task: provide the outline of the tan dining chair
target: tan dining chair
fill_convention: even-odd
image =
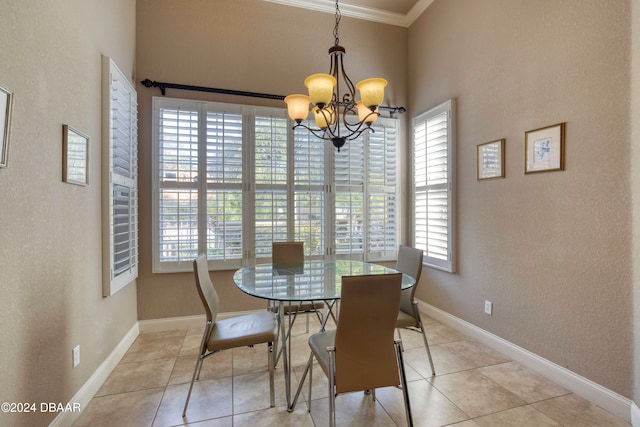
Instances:
[[[400,245],[395,269],[412,277],[415,279],[415,285],[408,289],[402,290],[400,309],[397,319],[396,326],[398,332],[398,336],[401,340],[400,329],[404,328],[412,330],[417,330],[421,332],[432,372],[432,375],[436,375],[427,338],[418,307],[418,303],[414,299],[414,295],[421,275],[423,263],[423,251],[409,246]]]
[[[277,269],[290,270],[295,273],[298,268],[302,269],[304,264],[304,242],[272,242],[272,266]],[[309,315],[314,312],[322,325],[323,317],[321,310],[326,306],[322,301],[300,301],[298,302],[291,302],[283,305],[284,315],[292,315],[285,340],[289,338],[291,329],[299,313],[306,313],[306,332],[309,333]],[[278,305],[273,301],[269,301],[269,307],[272,311],[277,313]],[[277,354],[275,364],[277,365],[282,351],[281,347]]]
[[[402,273],[393,274],[348,276],[342,276],[341,305],[341,312],[336,329],[316,333],[309,338],[311,354],[297,391],[291,410],[293,410],[307,374],[309,373],[308,411],[311,411],[311,399],[313,359],[315,358],[329,380],[329,426],[335,426],[335,399],[338,394],[357,391],[371,391],[372,397],[375,401],[375,389],[390,386],[401,386],[403,392],[407,422],[409,426],[413,425],[406,379],[400,341],[394,339],[395,324],[400,304]]]
[[[273,346],[277,339],[278,326],[276,317],[274,313],[266,311],[217,320],[219,305],[219,299],[210,277],[205,253],[199,255],[193,263],[196,286],[206,312],[206,323],[195,368],[181,417],[185,417],[194,382],[199,377],[204,359],[222,350],[240,347],[257,345],[266,343],[268,351],[268,361],[270,388],[270,406],[275,407],[274,388],[274,365]]]

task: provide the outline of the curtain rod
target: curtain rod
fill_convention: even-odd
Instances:
[[[154,87],[160,89],[162,95],[166,96],[166,89],[174,89],[196,91],[240,96],[279,100],[284,100],[285,96],[279,95],[261,93],[226,89],[215,88],[199,86],[187,85],[172,83],[153,81],[149,79],[145,79],[140,83],[148,88]],[[407,110],[403,107],[379,106],[379,110],[388,111],[392,115],[395,113],[403,113]]]

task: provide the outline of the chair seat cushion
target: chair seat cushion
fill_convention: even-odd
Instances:
[[[418,327],[418,324],[414,316],[405,312],[401,310],[400,309],[397,319],[396,324],[396,328],[417,327]]]
[[[308,340],[310,348],[319,364],[327,376],[329,375],[329,353],[326,348],[335,346],[335,338],[336,330],[326,330],[326,331],[314,334]]]
[[[207,344],[208,351],[213,351],[264,343],[275,341],[277,334],[277,325],[276,316],[270,312],[258,312],[255,313],[219,320],[214,324],[212,332]]]

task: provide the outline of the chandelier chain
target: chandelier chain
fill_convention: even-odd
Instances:
[[[338,29],[341,18],[341,13],[339,9],[338,1],[336,0],[335,24],[334,30],[333,34],[334,34],[335,41],[335,45],[338,46],[339,44],[339,40]]]

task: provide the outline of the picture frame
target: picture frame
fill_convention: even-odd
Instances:
[[[89,171],[89,137],[83,133],[68,125],[63,125],[63,182],[83,186],[89,186],[89,181],[88,177]]]
[[[504,160],[505,142],[505,138],[477,145],[477,180],[484,180],[500,178],[504,178],[505,174],[505,164]]]
[[[560,123],[525,132],[525,174],[553,171],[559,171],[564,170],[565,156],[564,157],[565,135],[565,123]]]
[[[6,168],[8,164],[9,147],[13,101],[13,93],[0,85],[0,130],[2,138],[1,137],[0,156],[0,168]]]

